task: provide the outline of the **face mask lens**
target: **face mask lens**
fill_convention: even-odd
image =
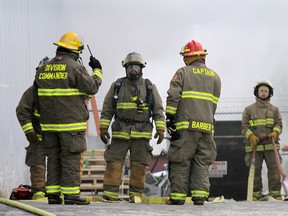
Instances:
[[[134,72],[139,73],[141,69],[142,68],[138,65],[128,65],[127,68],[127,72],[130,73],[133,71],[136,71]]]

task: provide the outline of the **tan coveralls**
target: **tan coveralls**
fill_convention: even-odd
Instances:
[[[46,163],[45,158],[46,158],[42,142],[41,131],[39,120],[39,111],[35,102],[36,98],[34,94],[35,91],[33,90],[34,86],[30,86],[23,94],[16,108],[16,114],[19,122],[25,134],[29,133],[32,129],[37,133],[39,140],[37,143],[30,143],[26,148],[26,153],[25,164],[30,167],[30,171],[31,189],[33,194],[36,193],[43,196],[45,195],[45,188],[46,182],[45,178],[46,172]]]
[[[115,119],[112,124],[112,140],[110,145],[108,145],[104,155],[107,163],[104,180],[104,195],[112,199],[118,199],[119,195],[119,188],[121,181],[122,168],[128,151],[130,149],[130,156],[131,170],[129,188],[129,194],[130,198],[136,195],[142,197],[145,185],[145,178],[146,174],[145,169],[147,165],[151,162],[153,149],[149,143],[152,135],[153,123],[152,124],[151,119],[155,121],[156,129],[165,130],[165,124],[164,111],[161,98],[155,85],[152,85],[153,101],[153,107],[149,107],[146,96],[147,96],[147,91],[145,83],[145,79],[141,78],[133,81],[125,78],[119,91],[117,102],[114,98],[114,91],[115,81],[111,86],[105,97],[101,114],[100,126],[109,127],[110,124],[113,117]],[[144,103],[139,103],[140,100]]]
[[[206,67],[204,59],[199,59],[187,66],[178,69],[171,80],[167,98],[166,109],[166,113],[175,117],[176,130],[179,131],[180,137],[178,140],[172,141],[168,152],[169,168],[169,177],[171,184],[170,200],[185,200],[188,192],[188,188],[191,188],[192,197],[208,198],[210,186],[208,171],[209,166],[216,158],[217,153],[215,144],[213,138],[213,134],[214,116],[221,90],[221,81],[216,72]]]
[[[71,195],[76,195],[80,193],[80,179],[81,153],[87,149],[85,137],[86,123],[89,117],[89,113],[85,104],[88,95],[93,95],[97,93],[102,81],[102,71],[99,69],[95,69],[91,77],[86,70],[77,60],[78,56],[74,53],[61,52],[57,52],[55,57],[44,66],[40,67],[36,74],[34,84],[37,90],[39,101],[41,116],[40,121],[43,134],[43,143],[46,149],[48,158],[47,177],[47,182],[46,191],[47,195],[60,195],[61,193]]]
[[[245,161],[248,167],[250,165],[252,157],[252,149],[249,143],[249,136],[253,133],[258,137],[260,141],[257,145],[256,153],[255,166],[254,191],[253,196],[258,199],[262,197],[262,192],[263,188],[262,183],[262,176],[261,174],[263,161],[265,161],[268,171],[268,179],[269,195],[275,197],[280,195],[281,188],[280,177],[275,158],[272,143],[270,139],[267,139],[267,136],[273,131],[277,131],[280,135],[282,131],[282,118],[278,108],[270,103],[270,99],[263,100],[259,98],[256,98],[256,102],[246,107],[243,113],[242,120],[242,133],[245,137],[246,147],[246,152]],[[277,140],[276,143],[277,149],[281,148]]]

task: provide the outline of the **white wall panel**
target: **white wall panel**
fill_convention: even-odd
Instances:
[[[0,97],[1,101],[0,112],[0,196],[8,197],[12,189],[22,183],[30,184],[29,177],[29,168],[24,164],[25,156],[25,148],[28,144],[16,117],[15,109],[23,92],[31,85],[34,79],[35,68],[42,57],[47,56],[52,57],[55,52],[55,47],[52,43],[59,39],[63,33],[61,19],[63,9],[62,5],[62,1],[54,0],[0,0]]]

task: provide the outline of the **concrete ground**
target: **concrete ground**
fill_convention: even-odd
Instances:
[[[211,202],[207,203],[203,206],[195,206],[191,203],[180,206],[175,206],[163,204],[133,204],[125,202],[119,203],[111,203],[93,202],[89,205],[85,206],[53,205],[48,205],[46,201],[42,202],[32,201],[22,201],[20,202],[36,208],[44,210],[58,216],[82,216],[86,215],[109,216],[130,216],[183,216],[190,215],[205,216],[247,216],[283,216],[288,214],[288,202],[284,201],[259,201],[253,202],[241,201],[225,200],[220,202]],[[0,203],[0,216],[13,216],[36,215],[2,203]]]

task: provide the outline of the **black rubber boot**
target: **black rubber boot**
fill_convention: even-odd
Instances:
[[[59,195],[48,195],[48,204],[62,204],[63,202],[63,201]]]
[[[87,197],[81,197],[78,195],[64,195],[64,204],[67,205],[89,205],[90,203],[90,199]]]
[[[195,206],[196,205],[204,205],[205,198],[201,197],[193,197],[192,200]]]
[[[164,202],[168,205],[184,205],[185,201],[186,200],[174,200],[170,198],[168,199]]]

